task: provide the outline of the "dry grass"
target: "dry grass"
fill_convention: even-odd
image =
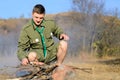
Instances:
[[[88,72],[81,70],[77,70],[75,71],[75,75],[73,79],[66,79],[69,80],[120,80],[120,58],[117,59],[113,58],[114,59],[109,58],[101,60],[101,59],[99,60],[92,57],[87,57],[83,58],[83,56],[81,59],[77,58],[70,58],[67,62],[68,65],[72,65],[80,68],[90,68],[92,69],[89,74]]]
[[[83,64],[79,65],[81,64],[77,65],[84,68],[87,67],[88,67],[92,68],[92,72],[90,73],[85,72],[83,71],[77,70],[76,72],[76,76],[74,77],[77,77],[73,80],[120,80],[120,75],[119,77],[120,73],[120,66],[110,66],[102,64],[94,63],[90,63],[92,64],[85,63],[87,64]]]

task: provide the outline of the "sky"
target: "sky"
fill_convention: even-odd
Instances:
[[[6,18],[4,19],[13,18],[20,18],[18,17],[23,16],[27,18],[31,17],[31,12],[34,6],[35,5],[40,3],[40,4],[44,5],[44,6],[46,9],[46,14],[54,14],[62,12],[66,12],[71,10],[72,4],[71,5],[72,1],[71,3],[72,0],[1,0],[0,3],[0,18]],[[119,6],[120,4],[120,0],[105,0],[106,6],[105,6],[107,10],[111,10],[112,9],[118,8],[120,12],[120,6]]]
[[[105,0],[105,7],[106,9],[111,11],[112,10],[117,8],[119,11],[120,13],[120,0]]]

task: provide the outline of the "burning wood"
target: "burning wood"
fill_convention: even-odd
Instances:
[[[72,76],[73,78],[75,74],[74,73],[75,70],[81,70],[85,72],[91,73],[92,72],[92,68],[81,68],[73,66],[65,65],[56,66],[55,64],[49,65],[45,65],[47,64],[40,66],[36,65],[32,65],[22,66],[17,67],[18,69],[17,73],[16,71],[16,77],[18,78],[10,79],[6,79],[9,80],[39,80],[37,79],[42,80],[63,80],[68,76]]]

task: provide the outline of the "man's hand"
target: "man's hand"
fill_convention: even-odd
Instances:
[[[30,64],[35,65],[40,65],[40,66],[45,64],[43,62],[33,61],[35,62],[30,62]]]
[[[69,40],[69,37],[65,34],[61,34],[60,36],[60,40],[67,40],[65,41]]]
[[[27,58],[23,58],[21,64],[23,65],[27,65],[29,62]]]

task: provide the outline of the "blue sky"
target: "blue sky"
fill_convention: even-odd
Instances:
[[[54,13],[58,13],[64,11],[62,12],[66,11],[70,11],[68,10],[72,7],[71,6],[70,0],[1,0],[0,3],[0,18],[6,18],[17,17],[17,18],[24,14],[25,17],[31,17],[31,12],[33,8],[34,5],[39,3],[44,5],[46,9],[46,13],[52,13],[50,14]]]
[[[107,10],[112,10],[116,8],[118,8],[119,12],[120,10],[120,0],[105,0],[105,6]]]
[[[34,5],[40,3],[44,5],[46,9],[46,13],[48,14],[52,14],[62,12],[66,12],[71,10],[71,1],[73,0],[1,0],[0,3],[0,18],[18,18],[23,15],[25,16],[23,17],[31,17],[31,12]],[[106,9],[109,10],[116,8],[118,8],[120,12],[120,6],[119,7],[120,3],[120,0],[105,0],[106,2]]]

